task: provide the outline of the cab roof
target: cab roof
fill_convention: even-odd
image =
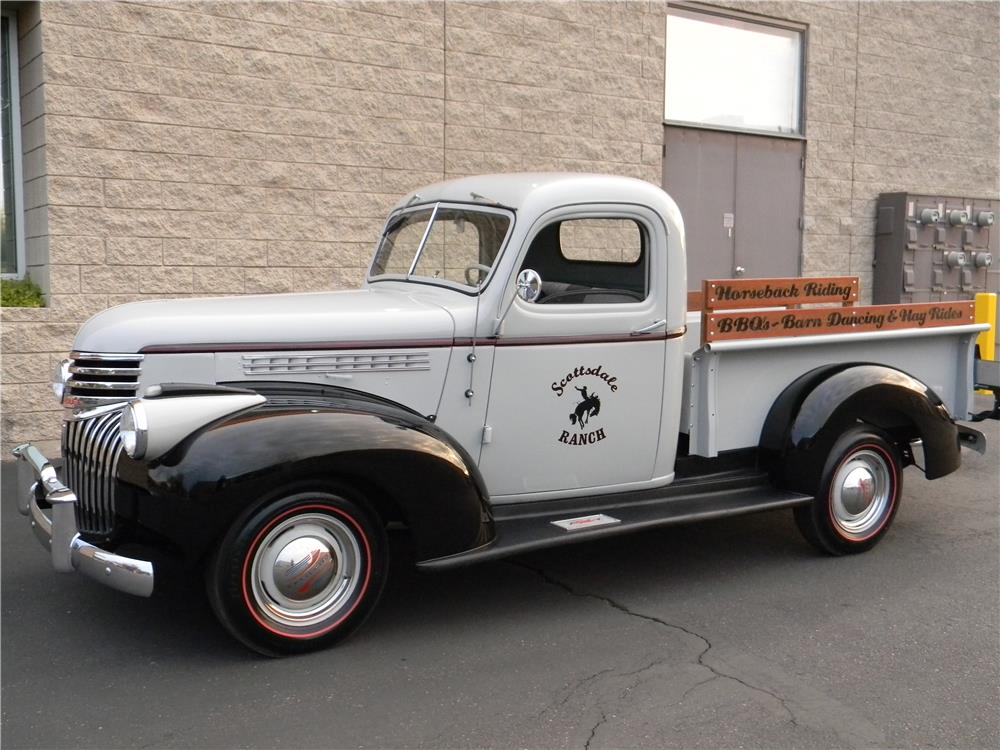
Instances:
[[[663,215],[671,215],[676,209],[672,201],[662,189],[648,182],[628,177],[598,174],[578,173],[536,172],[528,173],[490,174],[464,177],[427,185],[405,195],[393,209],[439,202],[475,203],[485,206],[500,206],[530,213],[541,213],[555,206],[577,203],[636,203],[652,207]]]

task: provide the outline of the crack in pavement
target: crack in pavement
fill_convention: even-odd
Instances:
[[[680,700],[681,704],[689,695],[700,687],[719,678],[716,674],[713,674],[706,679],[696,683],[686,690],[682,695]]]
[[[789,723],[796,727],[800,726],[796,715],[790,707],[790,701],[766,688],[748,682],[737,676],[723,671],[705,661],[706,656],[713,647],[708,638],[681,625],[671,623],[656,617],[631,610],[625,605],[609,597],[589,592],[577,590],[570,585],[554,577],[545,570],[518,562],[508,561],[510,565],[524,569],[536,574],[546,583],[562,590],[574,597],[595,599],[628,616],[648,621],[669,629],[684,633],[702,642],[705,646],[696,657],[696,663],[711,672],[713,677],[693,687],[697,687],[715,679],[730,680],[751,690],[768,696],[777,702],[788,716]],[[598,727],[608,719],[602,712],[602,719],[593,729],[586,745],[588,748]],[[636,674],[651,668],[665,660],[657,660],[647,666],[628,674]],[[638,686],[643,681],[639,681],[625,692]]]
[[[565,706],[573,695],[586,684],[606,674],[615,671],[611,668],[607,668],[586,676],[580,679],[567,690],[561,700],[550,702],[540,711],[534,715],[534,719],[538,720],[551,710]]]
[[[607,721],[607,714],[602,710],[600,719],[592,728],[584,746],[584,750],[589,750],[591,743],[594,739],[598,729]]]

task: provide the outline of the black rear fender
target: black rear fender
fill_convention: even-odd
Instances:
[[[957,469],[961,463],[958,429],[940,398],[927,386],[906,373],[881,365],[858,363],[848,363],[819,368],[805,374],[789,385],[774,403],[765,421],[761,438],[761,461],[777,480],[789,486],[806,487],[826,459],[826,452],[839,435],[855,423],[865,423],[879,428],[889,434],[909,456],[908,442],[919,438],[923,443],[926,476],[930,479],[941,477]]]

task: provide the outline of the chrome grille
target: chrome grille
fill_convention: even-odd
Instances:
[[[101,354],[81,352],[72,352],[69,369],[70,376],[66,383],[64,405],[75,407],[92,407],[131,399],[137,396],[141,364],[144,356],[140,354]]]
[[[63,441],[64,469],[64,481],[77,494],[78,501],[76,511],[78,528],[82,533],[107,534],[113,530],[115,517],[115,481],[117,466],[122,450],[120,430],[121,409],[113,409],[88,418],[65,422]]]

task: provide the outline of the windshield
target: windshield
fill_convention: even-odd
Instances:
[[[499,253],[510,226],[510,216],[504,212],[436,205],[396,215],[389,222],[373,261],[370,277],[389,276],[442,281],[472,289],[487,277]]]

